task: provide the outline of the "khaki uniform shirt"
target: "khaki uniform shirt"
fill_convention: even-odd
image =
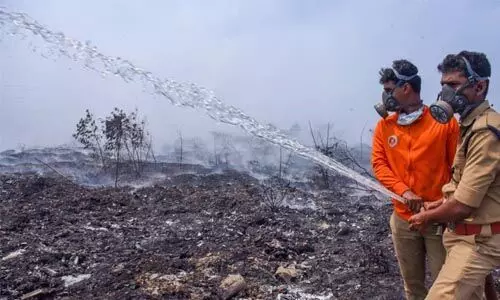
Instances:
[[[500,114],[490,107],[489,102],[485,100],[460,122],[460,139],[458,148],[454,159],[452,179],[449,183],[443,186],[442,190],[446,198],[452,195],[454,199],[475,209],[471,216],[463,221],[464,223],[477,224],[489,224],[495,222],[500,222],[500,176],[498,176],[500,168],[500,136],[496,136],[500,133]]]

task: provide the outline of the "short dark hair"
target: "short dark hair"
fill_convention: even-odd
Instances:
[[[410,80],[408,81],[401,80],[397,78],[395,73],[394,73],[393,69],[397,71],[400,75],[410,76],[414,75],[418,73],[418,68],[414,64],[409,61],[404,59],[394,60],[392,65],[392,69],[390,68],[382,68],[379,72],[380,78],[379,83],[383,84],[390,81],[394,81],[396,84],[400,83],[408,82],[409,84],[416,93],[420,93],[421,89],[421,77],[418,75]]]
[[[468,73],[466,65],[462,57],[468,60],[474,72],[476,72],[479,76],[484,77],[491,77],[491,66],[489,61],[485,54],[480,52],[468,51],[464,50],[457,54],[450,54],[446,55],[442,62],[436,67],[440,73],[461,72],[463,76],[468,77],[472,74]],[[487,80],[487,86],[485,92],[485,97],[487,93],[489,86],[489,80]]]

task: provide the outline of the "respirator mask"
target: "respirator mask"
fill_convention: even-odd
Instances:
[[[374,107],[377,112],[382,118],[386,118],[389,112],[398,112],[401,108],[399,101],[393,96],[393,91],[389,92],[383,91],[382,96],[382,102],[374,105]],[[401,87],[405,83],[419,75],[415,74],[410,76],[399,74],[396,70],[392,68],[392,70],[398,80],[395,87]]]
[[[480,77],[472,68],[469,62],[465,57],[461,57],[465,63],[468,74],[467,82],[456,90],[448,85],[444,84],[441,91],[438,95],[437,101],[435,103],[430,105],[430,112],[433,118],[440,123],[444,124],[449,122],[455,113],[460,114],[461,118],[465,117],[476,105],[470,103],[466,96],[462,93],[465,89],[481,80],[487,80],[489,77]]]

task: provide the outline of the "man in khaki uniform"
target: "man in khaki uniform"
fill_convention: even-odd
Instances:
[[[442,73],[441,83],[443,87],[438,101],[430,107],[433,117],[441,123],[449,122],[455,112],[460,115],[460,142],[453,165],[453,175],[451,181],[443,187],[444,199],[427,206],[409,219],[410,229],[423,231],[428,225],[436,222],[448,223],[448,228],[442,237],[447,254],[445,262],[426,299],[483,299],[483,292],[485,281],[491,287],[492,282],[486,278],[500,263],[500,176],[496,176],[500,169],[500,114],[493,110],[486,98],[491,72],[490,63],[483,53],[463,51],[456,55],[452,54],[446,56],[437,69]]]

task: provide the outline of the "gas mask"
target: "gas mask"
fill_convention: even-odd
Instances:
[[[449,122],[455,113],[460,114],[461,118],[465,117],[476,105],[470,103],[466,96],[462,93],[466,88],[476,83],[480,80],[487,80],[489,77],[481,77],[474,71],[466,58],[462,56],[462,58],[465,63],[469,76],[466,83],[456,90],[448,85],[444,85],[441,91],[438,95],[438,99],[435,103],[430,105],[430,112],[433,118],[440,123],[444,124]]]
[[[389,92],[383,91],[382,96],[382,102],[374,105],[374,107],[377,112],[382,118],[386,118],[390,112],[396,112],[401,110],[400,102],[393,96],[393,91]],[[395,87],[401,87],[405,83],[410,80],[418,76],[418,74],[410,75],[412,76],[407,76],[400,74],[394,69],[392,69],[394,73],[398,80]]]
[[[386,118],[388,116],[388,112],[394,112],[399,110],[400,108],[399,101],[393,96],[393,92],[392,91],[389,93],[385,91],[383,91],[382,96],[382,101],[381,103],[377,103],[374,107],[377,112],[382,118]]]

